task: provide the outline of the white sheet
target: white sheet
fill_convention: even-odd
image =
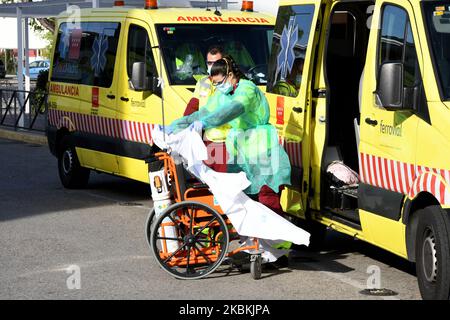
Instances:
[[[276,250],[271,246],[284,241],[289,241],[299,245],[309,245],[310,234],[282,217],[262,204],[251,199],[243,192],[250,184],[244,172],[236,173],[222,173],[214,171],[204,164],[202,160],[207,160],[207,148],[202,140],[200,132],[188,128],[176,134],[166,135],[164,142],[162,127],[155,126],[151,134],[156,145],[162,149],[166,149],[179,154],[187,161],[188,170],[208,185],[222,209],[230,220],[239,235],[246,237],[256,237],[261,239],[260,246],[264,252],[262,256],[264,260],[270,262],[287,253],[287,250]],[[249,244],[251,239],[243,238]]]

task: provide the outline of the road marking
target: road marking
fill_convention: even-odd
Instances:
[[[367,288],[367,286],[362,284],[358,281],[350,278],[350,277],[345,276],[336,272],[325,271],[321,270],[318,268],[312,263],[303,263],[306,265],[319,272],[320,273],[337,280],[341,282],[349,285],[360,290],[368,289]],[[400,298],[391,296],[386,296],[388,297],[377,297],[375,298],[380,298],[384,300],[400,300]],[[318,261],[323,265],[324,261]]]
[[[151,256],[127,256],[123,257],[115,257],[106,259],[91,261],[80,262],[72,263],[68,263],[67,265],[59,266],[43,270],[38,270],[21,274],[17,277],[29,277],[47,273],[66,272],[68,268],[73,265],[77,265],[81,268],[85,268],[94,267],[100,265],[114,263],[131,260],[142,260],[151,259]]]

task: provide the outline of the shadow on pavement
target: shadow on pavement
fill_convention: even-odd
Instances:
[[[354,270],[337,262],[337,260],[345,259],[349,255],[362,255],[409,274],[415,276],[415,265],[405,259],[373,245],[360,240],[356,240],[346,235],[330,230],[327,233],[323,246],[320,252],[314,252],[305,247],[296,251],[291,251],[289,265],[290,268],[302,270],[338,272],[343,273]],[[314,267],[310,266],[314,263]]]
[[[0,139],[0,161],[1,165],[0,176],[0,222],[14,219],[18,219],[41,214],[47,214],[56,212],[61,213],[75,210],[130,203],[136,205],[142,204],[151,205],[151,196],[149,188],[146,184],[106,174],[99,174],[95,172],[91,172],[90,182],[86,188],[78,190],[68,190],[63,187],[58,176],[57,159],[50,154],[47,146],[31,144],[15,141]]]

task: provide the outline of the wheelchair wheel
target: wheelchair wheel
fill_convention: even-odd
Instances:
[[[180,279],[199,279],[208,275],[217,269],[227,255],[229,242],[229,235],[226,223],[220,214],[212,208],[207,205],[198,202],[188,201],[172,204],[157,218],[155,218],[150,236],[151,242],[151,249],[159,265],[166,271],[173,276]]]
[[[153,224],[155,221],[155,211],[153,208],[149,213],[146,220],[145,229],[146,239],[148,244],[151,250],[151,233]]]

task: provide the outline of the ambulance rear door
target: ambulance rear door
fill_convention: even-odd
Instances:
[[[276,126],[279,134],[280,140],[289,156],[292,168],[291,186],[283,191],[282,198],[283,209],[288,213],[299,216],[304,216],[309,185],[309,165],[310,158],[309,151],[310,147],[309,120],[311,116],[312,102],[311,86],[313,77],[314,61],[321,21],[321,0],[316,0],[304,1],[284,1],[279,8],[273,39],[271,56],[269,62],[269,70],[266,96],[271,107],[271,123]]]

